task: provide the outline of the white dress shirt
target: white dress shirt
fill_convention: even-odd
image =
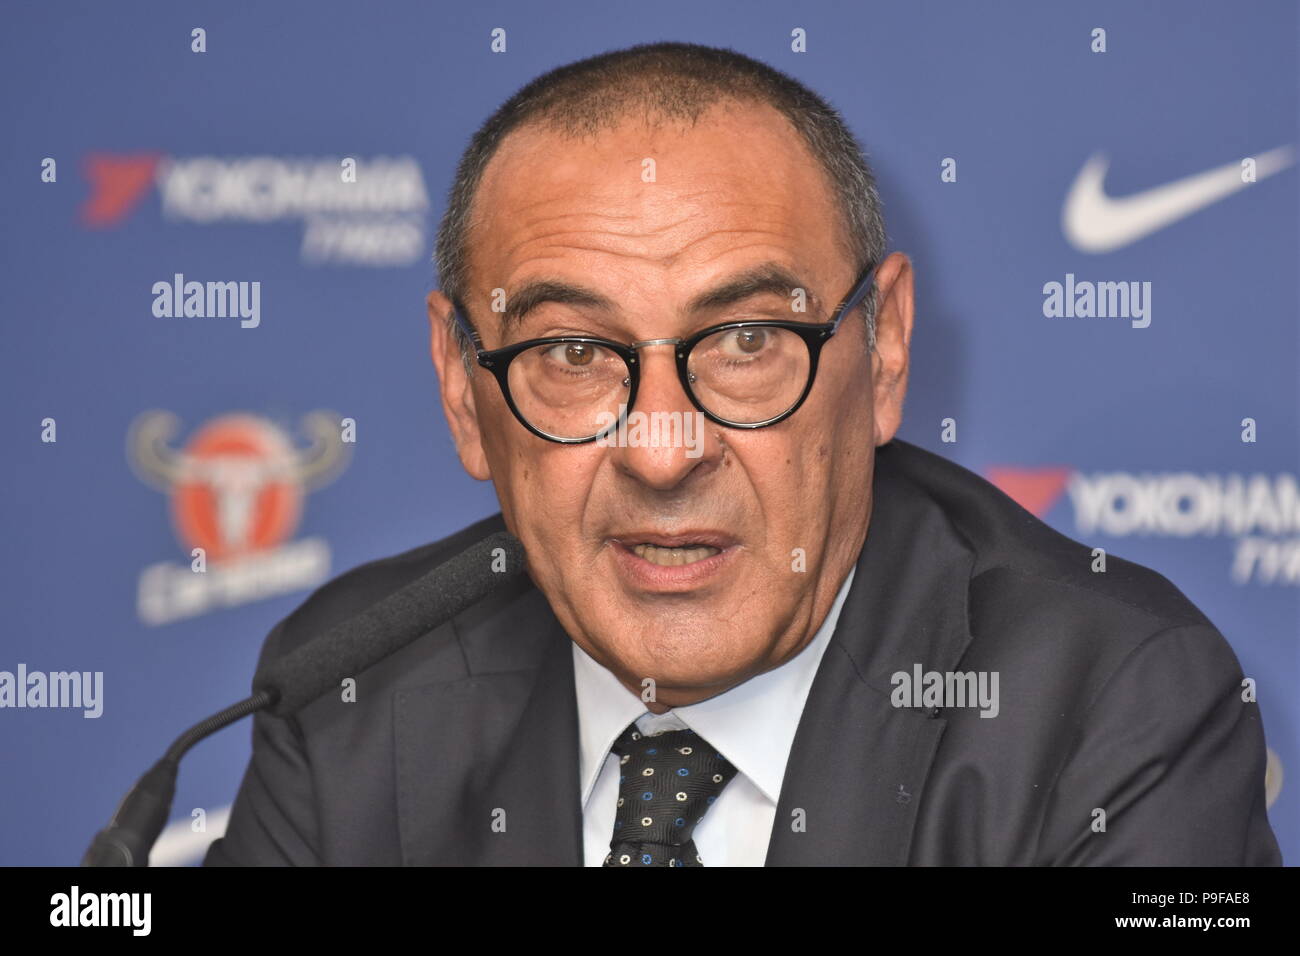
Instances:
[[[737,768],[737,774],[727,785],[692,833],[697,849],[705,866],[764,866],[789,753],[808,694],[856,570],[851,568],[830,610],[812,641],[794,659],[707,700],[655,715],[647,710],[642,700],[574,643],[573,650],[580,744],[579,784],[583,802],[583,851],[585,866],[601,866],[609,851],[619,790],[619,757],[611,752],[612,745],[633,720],[643,734],[690,728],[702,737]]]

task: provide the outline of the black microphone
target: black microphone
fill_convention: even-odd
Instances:
[[[327,692],[459,614],[526,570],[522,544],[510,533],[498,531],[317,638],[266,665],[254,675],[252,696],[202,721],[177,738],[161,760],[142,777],[123,800],[107,827],[98,833],[83,858],[81,866],[148,866],[148,854],[170,814],[180,758],[201,739],[249,714],[264,709],[284,718]]]

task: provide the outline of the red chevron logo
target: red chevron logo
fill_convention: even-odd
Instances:
[[[115,225],[125,218],[146,193],[153,182],[158,162],[163,158],[161,153],[126,155],[92,153],[85,158],[83,169],[91,184],[91,193],[81,209],[81,218],[86,225],[99,228]]]
[[[988,480],[1032,514],[1041,519],[1047,514],[1060,498],[1074,469],[1067,466],[1028,468],[1005,466],[990,466],[984,471]]]

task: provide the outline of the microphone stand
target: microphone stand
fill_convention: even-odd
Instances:
[[[145,773],[124,798],[108,825],[96,835],[81,862],[82,867],[147,867],[150,850],[167,821],[175,792],[179,761],[200,740],[250,714],[275,704],[280,695],[273,687],[260,691],[202,721],[181,734],[157,763]]]

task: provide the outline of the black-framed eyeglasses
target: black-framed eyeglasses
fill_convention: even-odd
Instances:
[[[777,320],[738,321],[710,327],[685,338],[663,338],[627,343],[586,336],[562,336],[532,339],[498,349],[485,350],[461,303],[453,301],[455,319],[475,346],[478,364],[494,374],[509,408],[524,427],[537,436],[554,442],[578,444],[594,441],[621,424],[634,405],[640,378],[639,349],[651,346],[674,345],[677,370],[682,387],[696,409],[713,422],[731,428],[756,429],[776,424],[798,411],[812,389],[822,347],[834,336],[845,316],[858,306],[872,289],[878,263],[867,267],[827,322],[819,324]]]

